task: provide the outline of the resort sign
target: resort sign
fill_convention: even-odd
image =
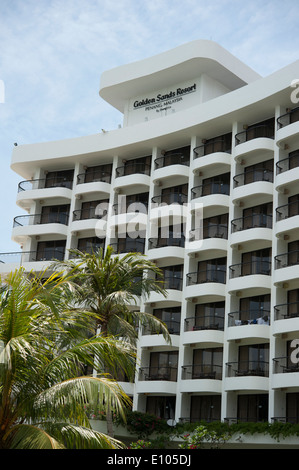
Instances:
[[[149,95],[137,97],[130,100],[128,106],[128,119],[131,124],[168,115],[174,112],[193,106],[199,102],[199,84],[195,82],[180,84],[176,85],[168,89],[163,89]]]

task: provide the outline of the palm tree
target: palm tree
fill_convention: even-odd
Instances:
[[[96,406],[102,411],[112,408],[122,415],[129,399],[116,383],[98,368],[102,360],[114,371],[116,366],[129,374],[134,364],[135,353],[129,345],[108,336],[104,337],[100,335],[92,336],[95,318],[91,312],[65,309],[72,294],[71,287],[63,273],[54,273],[44,282],[32,273],[28,275],[21,269],[7,275],[5,279],[0,280],[0,448],[117,448],[123,446],[120,442],[92,429],[85,410],[85,405]],[[83,373],[87,365],[97,370],[97,376],[88,376]]]
[[[151,314],[146,312],[141,312],[131,307],[138,297],[146,297],[153,291],[160,293],[165,297],[166,293],[163,287],[162,271],[152,262],[142,255],[137,253],[128,253],[122,256],[116,255],[110,245],[106,250],[101,249],[95,252],[89,253],[76,250],[71,250],[73,258],[53,265],[54,268],[64,269],[73,273],[76,287],[77,302],[95,314],[97,321],[97,326],[104,337],[111,335],[121,338],[134,346],[138,337],[138,327],[147,326],[158,333],[162,333],[164,337],[170,344],[170,337],[166,325]],[[107,430],[109,435],[113,435],[112,424],[109,412],[107,418]]]

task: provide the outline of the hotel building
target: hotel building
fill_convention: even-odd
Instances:
[[[299,60],[267,77],[262,77],[214,42],[201,40],[189,43],[150,58],[113,69],[102,74],[99,94],[104,100],[123,114],[123,124],[119,128],[84,137],[14,147],[11,167],[20,177],[16,204],[29,213],[14,218],[12,237],[22,248],[16,253],[0,253],[0,272],[7,272],[21,264],[28,270],[39,271],[51,263],[51,258],[68,259],[70,249],[90,250],[110,244],[120,254],[132,251],[142,252],[163,270],[167,297],[152,293],[147,299],[138,301],[138,308],[150,312],[165,321],[171,335],[171,344],[167,344],[162,336],[142,330],[138,344],[139,363],[135,383],[123,383],[125,391],[132,396],[134,409],[153,413],[174,421],[222,420],[299,422],[299,371],[297,354],[299,343],[299,170],[299,112],[296,81],[299,77]]]

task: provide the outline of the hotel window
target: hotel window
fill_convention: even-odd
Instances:
[[[40,222],[41,224],[54,223],[58,223],[66,225],[68,226],[70,205],[59,205],[57,206],[46,206],[42,207],[41,219]]]
[[[180,185],[173,187],[166,188],[162,189],[160,201],[158,200],[153,202],[160,202],[164,203],[169,204],[175,203],[182,204],[186,203],[188,199],[188,184],[182,184],[184,185]]]
[[[195,311],[195,320],[193,329],[197,330],[200,329],[215,329],[224,330],[224,322],[225,302],[221,301],[217,302],[202,304],[197,304]]]
[[[299,393],[297,392],[295,393],[286,393],[286,422],[290,423],[297,424],[299,423]]]
[[[269,368],[269,344],[257,344],[253,345],[245,345],[239,347],[239,353],[238,368],[237,375],[251,375],[268,376]]]
[[[151,161],[152,157],[150,156],[145,156],[147,157],[136,158],[138,159],[127,160],[123,162],[123,166],[116,168],[116,177],[132,175],[133,174],[144,174],[149,176],[150,175],[151,165]]]
[[[73,181],[74,170],[65,170],[63,171],[56,171],[48,172],[46,175],[45,188],[60,187],[64,187],[70,189],[72,189]]]
[[[217,379],[222,379],[222,372],[223,348],[208,348],[206,349],[195,349],[193,352],[193,360],[192,375],[192,379],[202,378]]]
[[[190,419],[191,422],[195,422],[206,421],[204,422],[221,421],[221,395],[201,395],[199,396],[191,396]]]
[[[216,216],[215,216],[203,219],[203,237],[204,239],[211,238],[222,238],[227,239],[228,235],[228,214],[224,214]]]
[[[238,395],[238,420],[245,422],[261,422],[268,421],[268,394],[251,394],[249,395]]]
[[[270,160],[262,162],[252,165],[246,167],[244,171],[244,185],[249,184],[253,182],[260,181],[266,181],[273,182],[273,166],[274,164],[273,159]]]
[[[99,165],[87,168],[84,175],[83,174],[83,179],[78,180],[78,183],[81,182],[87,183],[92,182],[104,182],[109,183],[111,182],[112,164],[106,164],[104,165]]]
[[[183,265],[177,265],[173,266],[165,267],[160,268],[163,274],[164,286],[165,289],[169,289],[182,290],[183,284]]]
[[[270,293],[265,295],[261,295],[245,298],[240,299],[240,318],[241,324],[269,324],[270,316]]]
[[[172,396],[146,396],[146,412],[153,415],[165,420],[169,420],[170,419],[174,420],[175,416],[175,411],[176,397]]]
[[[165,323],[167,327],[170,334],[180,334],[180,329],[181,311],[181,307],[171,307],[167,308],[155,309],[153,311],[153,315],[164,323]]]
[[[243,230],[256,227],[261,227],[272,228],[272,210],[273,206],[272,202],[260,205],[248,208],[243,210]]]
[[[220,283],[226,283],[226,267],[227,257],[203,261],[198,262],[197,279],[197,283],[215,282]]]
[[[258,250],[250,252],[244,253],[242,255],[242,276],[249,275],[258,274],[271,275],[271,248],[265,248],[267,249]]]
[[[150,357],[149,380],[158,380],[177,381],[178,351],[167,351],[165,352],[151,352]]]
[[[230,173],[227,173],[219,175],[208,178],[203,179],[202,186],[202,196],[210,195],[215,194],[220,194],[229,195],[230,193]]]
[[[38,242],[37,246],[36,259],[38,261],[58,259],[60,261],[64,260],[66,241],[64,240],[56,240],[54,241],[48,241]]]
[[[104,249],[105,245],[105,241],[104,237],[103,239],[96,237],[89,237],[85,238],[82,238],[78,240],[78,250],[91,254],[102,248]]]
[[[294,289],[289,291],[288,292],[288,298],[287,296],[288,302],[287,309],[287,313],[286,317],[298,317],[299,315],[299,289]]]

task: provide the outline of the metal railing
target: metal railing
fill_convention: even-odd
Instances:
[[[297,107],[290,110],[286,113],[282,115],[277,118],[277,128],[280,129],[294,122],[295,122],[299,121],[299,107]]]
[[[222,365],[208,364],[194,364],[190,365],[182,365],[182,380],[199,379],[211,379],[222,380]]]
[[[187,286],[188,286],[205,283],[220,283],[225,284],[226,282],[226,268],[222,268],[218,269],[214,268],[216,269],[209,269],[199,270],[199,271],[186,274],[187,281],[186,279]]]
[[[293,216],[299,215],[299,200],[291,202],[287,204],[280,206],[276,208],[276,221],[284,220]]]
[[[249,360],[245,361],[228,362],[226,365],[226,371],[227,377],[253,376],[257,376],[268,377],[269,375],[269,362],[257,360]]]
[[[260,214],[252,214],[252,215],[239,218],[235,219],[231,221],[231,232],[233,233],[249,229],[256,228],[272,228],[272,215]]]
[[[166,289],[170,289],[182,291],[183,287],[183,278],[179,276],[165,276],[163,279],[163,288]]]
[[[183,193],[168,192],[161,195],[152,197],[152,203],[159,204],[172,204],[174,203],[182,205],[188,202],[188,195]]]
[[[275,269],[279,269],[299,264],[299,250],[293,250],[293,251],[275,256],[274,261],[275,259]]]
[[[228,228],[227,224],[209,224],[208,226],[200,228],[193,229],[189,231],[189,241],[191,241],[212,238],[220,238],[227,239],[228,237]]]
[[[298,373],[299,371],[299,362],[292,362],[292,361],[290,356],[285,356],[281,357],[273,358],[273,373],[290,373],[294,372]]]
[[[120,254],[124,253],[135,252],[144,253],[145,245],[145,239],[139,239],[127,238],[115,243],[110,243],[111,246],[115,252]]]
[[[213,314],[211,315],[203,315],[199,316],[187,317],[184,322],[184,331],[191,331],[212,330],[219,330],[224,331],[224,315],[219,315]]]
[[[69,214],[61,212],[62,213],[40,214],[36,214],[16,216],[13,221],[13,227],[24,226],[55,223],[66,225],[68,225],[69,219]]]
[[[220,139],[211,142],[207,142],[202,145],[198,146],[193,149],[194,155],[194,159],[202,157],[209,154],[218,152],[231,153],[231,142],[229,145],[228,142],[224,139]]]
[[[27,180],[21,181],[18,185],[18,192],[30,190],[50,188],[61,187],[72,189],[73,183],[73,179],[68,179],[64,177],[60,177],[56,176],[57,177],[38,179]]]
[[[288,319],[293,318],[299,317],[299,301],[295,301],[297,302],[291,302],[274,306],[274,320]]]
[[[148,381],[146,380],[155,381],[177,381],[177,367],[164,365],[163,365],[158,366],[146,367],[141,367],[139,370],[139,380],[142,381]]]
[[[16,252],[0,253],[0,263],[4,264],[13,263],[20,265],[28,262],[43,261],[50,261],[54,259],[63,260],[65,255],[65,250],[61,248],[47,248],[44,250],[26,251],[20,252]]]
[[[123,204],[114,204],[112,207],[115,215],[125,214],[134,213],[143,213],[147,214],[148,212],[148,202],[136,201],[132,201],[134,202],[127,202]]]
[[[155,165],[155,169],[157,169],[172,165],[180,164],[181,165],[189,166],[190,162],[190,158],[189,155],[187,156],[180,152],[175,152],[177,153],[173,153],[162,156],[154,160]]]
[[[253,182],[264,181],[273,183],[273,174],[274,174],[273,170],[265,169],[253,169],[246,172],[237,175],[233,177],[234,184],[234,188],[245,185],[253,183]]]
[[[255,310],[244,310],[240,311],[232,312],[228,314],[228,326],[230,327],[232,326],[251,325],[255,324],[260,325],[270,325],[270,310],[260,309],[259,311]]]
[[[138,174],[142,174],[147,175],[149,176],[151,171],[151,167],[150,165],[143,162],[137,162],[131,161],[133,162],[127,162],[124,166],[118,167],[116,169],[116,177],[129,176],[127,175]]]
[[[102,170],[97,170],[90,173],[81,173],[77,175],[77,184],[81,184],[93,182],[100,182],[111,183],[111,172],[109,172]]]
[[[97,208],[87,208],[89,209],[85,209],[77,210],[73,211],[73,221],[83,220],[94,219],[101,219],[107,215],[107,211],[100,211],[103,213],[99,214],[97,213]]]
[[[277,175],[284,172],[297,167],[299,166],[299,150],[298,153],[291,155],[290,155],[286,158],[281,160],[276,163],[276,173]]]
[[[229,271],[230,279],[244,276],[249,275],[257,275],[255,274],[270,275],[271,273],[271,261],[256,260],[248,262],[236,264],[229,267]]]
[[[169,334],[173,334],[178,335],[180,334],[180,321],[172,320],[164,320],[163,322],[166,326],[168,330]],[[145,326],[142,331],[143,336],[144,335],[148,335],[161,334],[161,332],[160,331],[152,330],[149,326]]]
[[[274,122],[273,120],[273,125],[265,124],[251,126],[247,129],[243,131],[236,134],[235,137],[235,145],[239,145],[240,144],[254,139],[263,137],[267,138],[274,139]]]
[[[148,241],[148,248],[151,249],[160,248],[169,246],[176,247],[184,247],[185,245],[185,238],[186,237],[182,236],[179,238],[170,237],[166,238],[150,238]]]
[[[195,187],[191,189],[191,199],[195,199],[196,198],[214,194],[218,194],[229,195],[230,193],[230,187],[229,183],[227,183],[220,181],[217,181],[213,182],[205,183],[203,184]]]

